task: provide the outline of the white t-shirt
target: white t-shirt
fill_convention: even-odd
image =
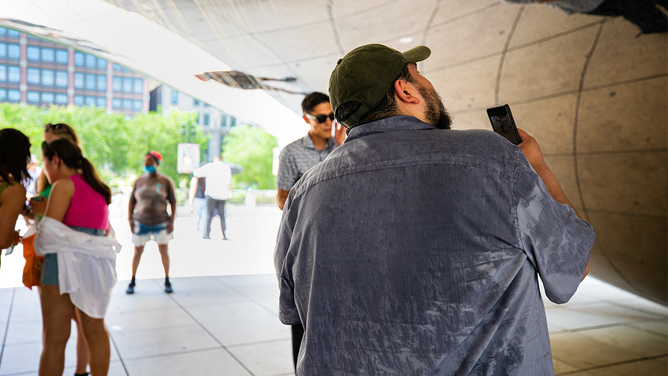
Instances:
[[[229,190],[231,182],[231,169],[228,165],[221,161],[216,161],[205,165],[194,170],[193,175],[198,178],[204,177],[206,180],[206,184],[205,195],[218,200],[227,200],[230,198],[230,194]]]

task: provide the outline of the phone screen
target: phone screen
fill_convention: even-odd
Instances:
[[[506,106],[494,108],[487,111],[493,130],[507,139],[517,146],[521,141],[508,106]]]

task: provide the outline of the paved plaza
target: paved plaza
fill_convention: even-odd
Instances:
[[[273,272],[273,244],[281,212],[273,207],[228,207],[228,241],[223,241],[218,222],[214,222],[211,240],[202,240],[186,207],[176,221],[175,239],[169,244],[172,263],[171,277],[175,292],[169,296],[162,291],[163,275],[156,245],[148,245],[138,273],[136,294],[125,295],[132,254],[129,229],[119,208],[112,222],[124,247],[119,255],[117,266],[119,281],[114,290],[106,320],[112,341],[112,359],[110,375],[166,375],[246,375],[265,376],[292,375],[290,329],[279,322],[277,316],[277,285]],[[558,306],[546,302],[556,375],[584,375],[607,376],[624,375],[665,376],[668,372],[668,309],[610,286],[593,278],[587,278],[570,303]],[[0,277],[0,375],[36,375],[41,347],[41,317],[37,293],[19,285],[23,260],[17,247],[17,255],[3,256]],[[74,330],[67,349],[65,375],[73,375],[75,332]]]

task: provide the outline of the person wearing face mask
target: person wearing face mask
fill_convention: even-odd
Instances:
[[[145,174],[137,179],[133,185],[133,189],[130,195],[128,214],[129,223],[133,234],[134,254],[132,264],[132,278],[126,292],[133,295],[136,284],[135,277],[145,245],[149,240],[155,240],[158,246],[165,274],[165,293],[172,293],[173,291],[169,278],[170,259],[168,253],[168,243],[173,237],[173,230],[176,213],[176,201],[173,181],[169,177],[157,172],[159,166],[163,159],[161,154],[155,150],[146,154],[143,167]],[[171,209],[171,215],[167,210],[168,203]]]

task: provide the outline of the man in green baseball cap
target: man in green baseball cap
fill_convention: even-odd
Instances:
[[[349,129],[364,123],[402,114],[413,116],[440,129],[449,129],[451,120],[432,84],[417,71],[417,63],[428,58],[432,52],[426,46],[418,46],[403,53],[380,44],[371,44],[356,48],[340,59],[330,77],[329,86],[331,104],[337,120]]]
[[[330,102],[337,119],[348,128],[348,138],[321,162],[308,170],[289,191],[278,232],[274,260],[279,286],[279,319],[286,325],[302,324],[305,330],[297,360],[296,375],[428,375],[541,376],[554,375],[545,310],[538,282],[540,276],[547,298],[558,304],[569,300],[588,271],[589,252],[596,237],[590,225],[578,218],[546,164],[535,140],[520,129],[521,143],[516,146],[495,132],[478,130],[450,130],[450,120],[432,84],[418,72],[416,63],[430,56],[430,49],[420,46],[403,53],[382,45],[370,44],[355,49],[337,62],[330,79]]]

